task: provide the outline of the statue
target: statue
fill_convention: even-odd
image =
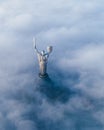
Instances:
[[[44,77],[48,77],[47,70],[47,63],[49,56],[52,51],[53,47],[52,46],[48,46],[47,48],[47,52],[44,51],[44,50],[40,52],[38,50],[36,46],[36,39],[33,39],[35,52],[37,53],[37,54],[39,65],[40,70],[39,77],[44,78]]]

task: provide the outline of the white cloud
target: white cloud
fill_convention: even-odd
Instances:
[[[103,80],[104,76],[103,61],[104,54],[103,52],[104,48],[103,41],[103,25],[104,21],[103,16],[103,1],[91,0],[86,1],[68,0],[67,1],[61,0],[52,1],[44,0],[35,1],[17,0],[5,0],[0,2],[0,71],[0,116],[0,127],[2,130],[6,130],[9,128],[15,130],[15,129],[20,130],[25,129],[29,130],[46,129],[46,130],[50,129],[63,129],[67,130],[72,129],[79,129],[94,130],[103,129],[103,114],[104,110],[100,108],[99,102],[103,105],[104,91],[104,84]],[[60,102],[59,97],[54,100],[54,104],[47,95],[47,91],[45,92],[40,92],[38,86],[41,85],[37,77],[38,73],[36,56],[34,56],[34,51],[32,45],[32,38],[35,34],[36,38],[37,36],[38,46],[40,50],[44,48],[49,44],[53,45],[54,49],[49,61],[50,66],[49,71],[55,85],[55,87],[60,86],[57,90],[64,86],[66,88],[73,90],[76,94],[69,94],[69,98],[66,103]]]
[[[18,15],[14,17],[13,16],[13,20],[12,17],[8,22],[6,26],[10,26],[8,27],[10,28],[13,29],[11,28],[18,30],[23,30],[24,28],[24,30],[28,28],[29,26],[30,25],[31,25],[32,20],[32,16],[29,14],[22,14]]]

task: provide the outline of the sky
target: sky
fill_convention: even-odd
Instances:
[[[0,70],[0,130],[70,130],[104,130],[104,66],[104,37],[103,39],[104,31],[104,4],[103,0],[86,0],[88,1],[80,0],[58,0],[54,1],[42,0],[0,0]],[[40,79],[38,76],[39,70],[37,58],[33,46],[33,37],[36,37],[37,41],[37,46],[40,51],[44,49],[45,50],[48,45],[53,45],[53,51],[50,55],[48,62],[48,70],[49,78],[47,79]]]

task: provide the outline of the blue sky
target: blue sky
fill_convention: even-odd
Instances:
[[[104,128],[104,67],[104,37],[103,39],[104,31],[104,2],[101,0],[89,0],[85,1],[81,0],[77,1],[78,0],[58,0],[54,1],[42,0],[37,1],[35,0],[5,0],[0,2],[0,60],[1,58],[0,67],[0,129],[3,130],[24,130],[22,129],[29,130],[70,130],[68,129],[77,130],[103,130]],[[49,84],[49,82],[45,82],[38,78],[38,67],[37,58],[34,51],[33,46],[32,40],[33,36],[37,36],[37,45],[40,50],[45,49],[47,45],[52,45],[54,50],[49,59],[48,70],[51,80]]]

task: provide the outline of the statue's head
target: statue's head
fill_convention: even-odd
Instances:
[[[45,53],[44,49],[42,52],[41,50],[41,54],[44,55]]]

